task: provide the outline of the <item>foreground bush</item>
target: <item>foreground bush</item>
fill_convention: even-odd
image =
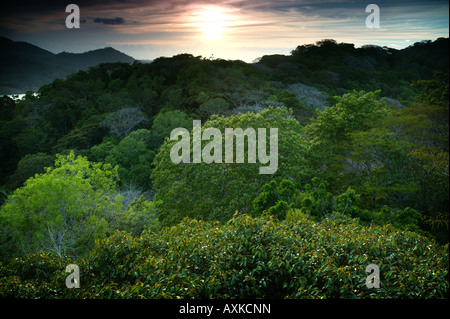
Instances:
[[[14,260],[7,265],[0,267],[0,296],[35,298],[39,297],[54,298],[395,298],[444,298],[448,296],[448,247],[439,245],[429,239],[412,232],[397,230],[390,226],[361,226],[353,222],[340,222],[326,218],[320,223],[303,218],[301,213],[294,217],[282,222],[267,216],[252,218],[246,215],[237,215],[226,224],[186,219],[177,226],[156,232],[148,232],[138,238],[122,232],[98,241],[88,257],[75,261],[45,254],[37,254]],[[81,289],[69,289],[65,287],[65,266],[70,263],[77,263],[80,267]],[[366,266],[372,263],[378,265],[380,272],[380,289],[366,287]]]

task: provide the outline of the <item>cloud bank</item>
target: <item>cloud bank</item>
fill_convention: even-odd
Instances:
[[[65,28],[65,5],[58,1],[47,0],[37,1],[6,2],[0,12],[0,35],[23,40],[32,39],[32,43],[51,46],[56,50],[64,46],[64,50],[84,49],[90,46],[112,46],[138,58],[156,58],[155,53],[168,55],[187,52],[198,55],[228,58],[239,58],[248,61],[268,52],[286,54],[300,44],[313,43],[321,39],[332,38],[340,42],[351,42],[357,45],[370,44],[384,45],[398,48],[407,46],[417,41],[448,36],[448,1],[416,1],[408,0],[392,1],[382,0],[376,2],[380,9],[381,28],[376,30],[365,28],[366,13],[365,8],[369,2],[330,0],[323,1],[303,0],[224,0],[220,1],[182,0],[102,0],[95,1],[73,0],[80,8],[81,17],[84,22],[79,30],[69,33]]]

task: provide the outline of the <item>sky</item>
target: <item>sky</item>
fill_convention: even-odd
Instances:
[[[24,1],[17,0],[2,4],[0,11],[0,35],[15,41],[26,41],[57,54],[64,51],[78,53],[110,46],[137,59],[151,60],[161,56],[170,57],[183,52],[208,58],[239,59],[248,62],[267,54],[288,54],[299,45],[314,43],[323,39],[333,39],[338,42],[353,43],[357,47],[367,44],[371,44],[401,49],[421,40],[434,40],[440,37],[449,37],[449,1],[376,1],[352,1],[330,0],[324,1],[302,0],[223,0],[219,1],[181,0],[75,0],[61,1],[56,0]],[[80,12],[80,28],[67,28],[65,22],[70,12],[66,12],[66,6],[72,3],[78,5]],[[379,6],[380,28],[370,28],[366,27],[366,18],[372,13],[365,10],[370,3]]]

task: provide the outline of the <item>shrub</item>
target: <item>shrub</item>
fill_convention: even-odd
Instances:
[[[290,204],[289,204],[298,191],[295,186],[294,182],[284,179],[278,184],[273,180],[268,183],[264,184],[261,189],[261,193],[253,200],[253,214],[259,216],[263,211],[267,211],[271,215],[278,216],[279,219],[282,220],[286,217],[286,212],[290,210],[291,208]]]
[[[15,258],[5,266],[0,263],[0,298],[49,298],[62,297],[67,289],[65,286],[65,279],[68,274],[65,273],[66,266],[74,262],[70,258],[65,256],[61,257],[45,252],[30,253],[27,257]]]
[[[118,232],[108,238],[97,241],[95,247],[87,258],[80,260],[81,287],[77,289],[61,289],[65,279],[61,274],[67,262],[61,257],[52,257],[51,266],[41,267],[41,259],[49,259],[48,255],[35,255],[0,267],[0,296],[29,297],[42,296],[64,298],[443,298],[448,297],[448,246],[442,246],[427,238],[412,232],[395,229],[391,226],[362,226],[352,221],[325,219],[321,222],[312,221],[297,213],[289,212],[287,221],[280,222],[268,215],[257,218],[237,214],[226,224],[185,219],[179,225],[156,232],[148,231],[139,238],[123,232]],[[380,289],[370,289],[366,287],[366,266],[373,263],[380,268]],[[45,275],[37,275],[37,269],[44,269]],[[34,260],[32,265],[24,266],[29,260]]]

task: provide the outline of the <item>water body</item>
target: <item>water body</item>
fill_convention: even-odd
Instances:
[[[7,96],[15,100],[19,100],[23,98],[26,94],[24,93],[20,93],[16,94],[4,94]],[[37,93],[33,93],[34,96],[37,96]],[[0,96],[4,96],[2,95],[0,94]]]
[[[11,94],[7,95],[7,96],[15,100],[19,100],[23,98],[26,94]]]

